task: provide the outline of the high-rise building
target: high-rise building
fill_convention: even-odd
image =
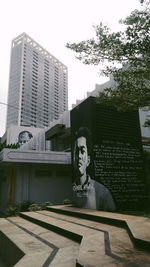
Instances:
[[[31,38],[25,33],[24,33],[12,40],[11,55],[10,68],[9,85],[8,98],[7,121],[6,125],[7,129],[10,125],[29,126],[42,127],[48,126],[51,121],[58,119],[59,115],[68,109],[68,72],[67,67]]]

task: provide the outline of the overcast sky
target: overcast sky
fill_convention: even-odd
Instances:
[[[85,92],[94,90],[96,83],[101,84],[107,80],[103,77],[99,76],[97,68],[90,66],[86,66],[75,58],[74,52],[66,48],[65,46],[67,42],[76,42],[90,38],[94,36],[92,24],[98,24],[102,21],[115,31],[121,28],[118,23],[119,19],[126,17],[131,11],[139,7],[140,5],[138,0],[2,0],[0,4],[0,25],[1,29],[0,54],[0,102],[7,103],[9,71],[10,56],[11,40],[23,32],[25,32],[58,59],[68,67],[68,82],[69,104],[69,110],[72,104],[76,102],[76,99],[82,99],[87,96]],[[4,134],[5,130],[6,112],[7,106],[0,104],[0,137]]]

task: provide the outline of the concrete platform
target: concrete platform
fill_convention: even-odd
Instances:
[[[79,218],[83,218],[104,223],[107,224],[117,226],[126,229],[135,246],[146,250],[150,253],[150,218],[137,216],[127,215],[117,213],[109,212],[98,211],[85,209],[81,209],[67,205],[65,206],[60,205],[62,206],[50,206],[49,205],[48,210],[58,213],[74,216]]]
[[[70,263],[70,266],[75,266],[76,262],[76,258],[78,254],[79,248],[79,244],[69,239],[46,229],[30,222],[20,217],[11,217],[4,219],[0,219],[0,230],[4,236],[2,240],[0,237],[0,256],[5,264],[5,266],[29,267],[32,266],[49,266],[55,257],[56,262],[56,254],[58,259],[60,253],[66,253],[66,251],[69,251],[69,257],[65,259],[66,263],[69,259]]]
[[[110,266],[110,267],[117,266],[150,266],[150,219],[141,217],[122,215],[120,214],[79,209],[69,206],[51,206],[47,210],[21,213],[21,217],[12,217],[0,219],[0,257],[2,258],[3,266],[17,266],[21,267],[40,266],[64,267],[85,266],[89,267]]]

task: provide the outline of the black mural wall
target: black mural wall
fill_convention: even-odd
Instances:
[[[76,107],[71,112],[71,125],[72,147],[72,163],[74,160],[74,154],[75,132],[81,127],[88,127],[92,135],[92,151],[89,169],[90,176],[94,180],[108,188],[113,198],[117,210],[142,210],[147,208],[147,196],[146,187],[143,170],[143,160],[142,153],[141,136],[138,111],[126,112],[119,112],[111,108],[102,106],[97,104],[94,97],[90,97]],[[74,164],[72,164],[73,174],[73,183],[75,178],[74,171]],[[78,202],[82,201],[81,193],[79,195]],[[105,210],[105,206],[102,208],[96,208]],[[88,198],[88,193],[86,193],[86,198]],[[85,207],[89,207],[88,205],[82,206]]]

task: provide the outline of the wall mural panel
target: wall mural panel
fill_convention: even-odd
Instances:
[[[142,210],[146,208],[147,204],[147,196],[146,185],[144,177],[142,152],[141,135],[139,121],[139,116],[137,111],[127,112],[119,112],[111,108],[101,106],[95,102],[95,97],[90,97],[76,107],[71,112],[71,125],[72,147],[72,161],[73,183],[73,196],[75,205],[79,207],[101,210],[115,211],[116,210]]]

